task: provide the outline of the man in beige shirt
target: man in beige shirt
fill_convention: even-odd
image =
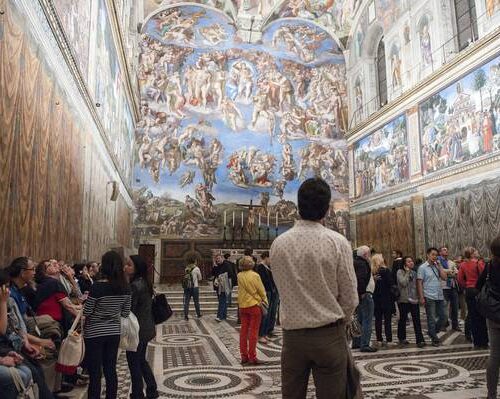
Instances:
[[[346,238],[322,225],[323,220],[329,208],[331,196],[331,190],[327,183],[321,179],[307,179],[298,190],[298,208],[302,220],[297,221],[294,227],[276,239],[271,248],[271,263],[273,267],[273,274],[281,299],[280,318],[283,329],[282,370],[282,397],[288,399],[305,399],[309,377],[312,370],[318,399],[342,398],[346,396],[347,358],[347,346],[345,332],[345,320],[349,320],[358,304],[357,281],[353,265],[353,257],[351,247]]]

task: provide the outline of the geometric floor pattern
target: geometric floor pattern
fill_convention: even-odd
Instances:
[[[280,366],[281,330],[277,327],[276,336],[269,344],[258,344],[258,358],[267,362],[265,366],[249,367],[240,365],[238,345],[239,327],[236,323],[236,308],[230,308],[228,322],[217,323],[212,314],[204,314],[203,318],[185,321],[178,312],[166,323],[157,327],[157,336],[148,349],[148,358],[154,370],[162,397],[179,399],[206,398],[280,398]],[[438,348],[430,346],[420,349],[411,344],[403,348],[395,344],[369,354],[353,351],[355,360],[362,373],[362,383],[365,399],[418,398],[441,399],[486,398],[485,373],[488,351],[472,349],[461,333],[448,331],[439,335],[444,345]],[[120,386],[119,397],[123,399],[128,397],[130,387],[129,374],[124,354],[120,354],[118,369]],[[311,380],[308,398],[315,398],[314,388]],[[414,338],[409,332],[408,340],[414,343]]]

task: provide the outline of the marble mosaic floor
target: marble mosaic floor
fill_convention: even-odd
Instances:
[[[238,353],[238,327],[236,321],[236,308],[231,308],[228,322],[216,323],[213,314],[205,313],[202,319],[191,319],[185,322],[178,311],[166,324],[158,326],[157,337],[148,348],[148,358],[154,369],[161,393],[161,397],[181,399],[186,398],[280,398],[280,364],[281,332],[278,328],[276,337],[268,344],[258,344],[258,357],[268,363],[260,367],[245,367],[240,365]],[[456,399],[486,398],[485,369],[489,351],[472,350],[462,334],[452,331],[440,334],[444,345],[438,348],[429,346],[421,350],[412,345],[403,348],[396,345],[384,348],[373,354],[354,352],[354,356],[363,376],[362,384],[366,399],[417,398],[441,399],[450,398]],[[130,386],[126,361],[122,353],[119,360],[120,398],[126,399]],[[315,398],[314,389],[311,382],[308,398]],[[414,343],[414,336],[409,334],[408,340]]]

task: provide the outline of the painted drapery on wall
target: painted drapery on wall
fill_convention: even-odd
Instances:
[[[489,244],[499,233],[498,227],[500,223],[500,180],[496,179],[469,186],[463,188],[434,195],[425,200],[425,210],[427,245],[437,246],[446,245],[452,255],[463,254],[464,247],[471,246],[477,248],[482,256],[489,256]]]
[[[89,38],[91,14],[91,9],[92,1],[88,0],[84,1],[80,0],[54,0],[54,4],[68,39],[73,48],[73,54],[75,55],[84,79],[88,79],[88,71],[89,67],[88,63],[89,55]]]
[[[356,143],[354,149],[355,196],[360,197],[375,192],[379,192],[408,180],[409,176],[408,141],[407,134],[406,115],[403,114]]]
[[[347,234],[347,173],[346,146],[343,138],[347,125],[345,71],[344,61],[338,46],[327,33],[309,22],[287,19],[275,21],[263,32],[263,44],[237,43],[234,27],[224,14],[195,5],[170,8],[159,13],[145,25],[142,35],[139,74],[142,119],[137,130],[138,152],[139,161],[135,169],[137,216],[137,234],[197,238],[222,237],[222,226],[242,228],[247,236],[257,237],[259,225],[275,228],[277,219],[280,231],[291,226],[296,215],[295,196],[301,181],[310,176],[321,176],[331,185],[333,192],[332,210],[329,214],[330,225]],[[260,207],[238,208],[237,203],[249,204],[250,200]]]
[[[500,150],[500,56],[492,60],[423,102],[419,105],[423,174],[429,173]]]
[[[83,203],[83,164],[81,156],[82,128],[75,119],[64,94],[56,84],[56,77],[40,56],[40,49],[29,33],[26,23],[13,3],[8,0],[1,0],[0,6],[5,13],[2,17],[0,41],[0,129],[2,136],[0,140],[0,181],[3,187],[0,191],[0,261],[3,266],[17,256],[28,255],[41,259],[55,256],[66,259],[80,258],[82,233],[81,222]]]
[[[133,131],[130,127],[134,120],[127,100],[124,88],[124,76],[118,60],[118,55],[114,40],[106,0],[97,0],[97,19],[94,27],[96,31],[94,76],[95,81],[91,91],[95,101],[100,105],[97,109],[114,154],[119,159],[124,159],[123,165],[128,168],[123,170],[125,176],[131,177],[131,165],[128,161],[133,157],[129,139],[133,136]]]

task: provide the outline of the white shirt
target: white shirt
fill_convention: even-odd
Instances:
[[[195,266],[192,271],[191,273],[193,281],[193,288],[198,288],[199,286],[199,281],[203,280],[202,279],[201,271],[200,270],[198,266]]]
[[[349,319],[354,311],[358,304],[357,281],[354,269],[351,246],[347,239],[338,233],[326,228],[319,223],[315,222],[298,220],[293,228],[275,239],[271,247],[270,254],[273,275],[280,297],[280,319],[283,328],[289,330],[320,327],[342,319]]]

